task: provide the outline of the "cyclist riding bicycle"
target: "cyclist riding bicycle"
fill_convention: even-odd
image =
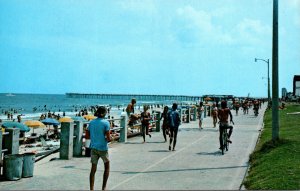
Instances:
[[[221,109],[218,110],[218,117],[220,125],[219,126],[219,130],[220,134],[219,137],[220,145],[220,149],[222,149],[223,135],[223,130],[225,129],[229,129],[228,140],[226,140],[230,143],[232,143],[231,139],[230,141],[230,137],[231,135],[233,130],[233,126],[230,126],[228,122],[228,118],[230,115],[230,122],[234,123],[233,122],[232,119],[232,115],[230,110],[227,106],[227,102],[223,100],[221,103]]]

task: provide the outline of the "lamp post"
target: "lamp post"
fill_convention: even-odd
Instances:
[[[255,62],[257,62],[259,60],[266,62],[268,67],[268,104],[270,101],[270,84],[269,69],[269,59],[265,60],[263,59],[255,58]]]

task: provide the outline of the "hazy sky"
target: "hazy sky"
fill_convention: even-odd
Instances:
[[[0,79],[1,83],[0,92],[7,93],[55,93],[63,94],[67,92],[94,93],[172,94],[178,95],[231,94],[238,96],[267,96],[267,64],[262,61],[254,62],[254,58],[270,59],[270,70],[272,70],[272,0],[158,0],[154,1],[146,0],[80,0],[0,0]],[[300,73],[300,0],[279,0],[279,89],[285,87],[291,92],[293,76]]]

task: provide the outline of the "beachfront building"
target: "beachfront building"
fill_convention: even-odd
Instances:
[[[296,96],[300,96],[300,75],[295,75],[293,81],[293,95]]]
[[[281,96],[282,94],[282,99],[285,99],[287,96],[287,89],[286,88],[282,88],[282,92]]]

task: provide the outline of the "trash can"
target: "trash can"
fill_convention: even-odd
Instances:
[[[23,155],[21,154],[10,154],[4,156],[4,160],[3,173],[6,179],[9,180],[17,180],[21,179],[22,174],[23,162]]]
[[[28,177],[32,177],[33,175],[35,160],[35,153],[24,153],[24,157],[22,158],[24,158],[23,162],[22,177],[24,178]]]

